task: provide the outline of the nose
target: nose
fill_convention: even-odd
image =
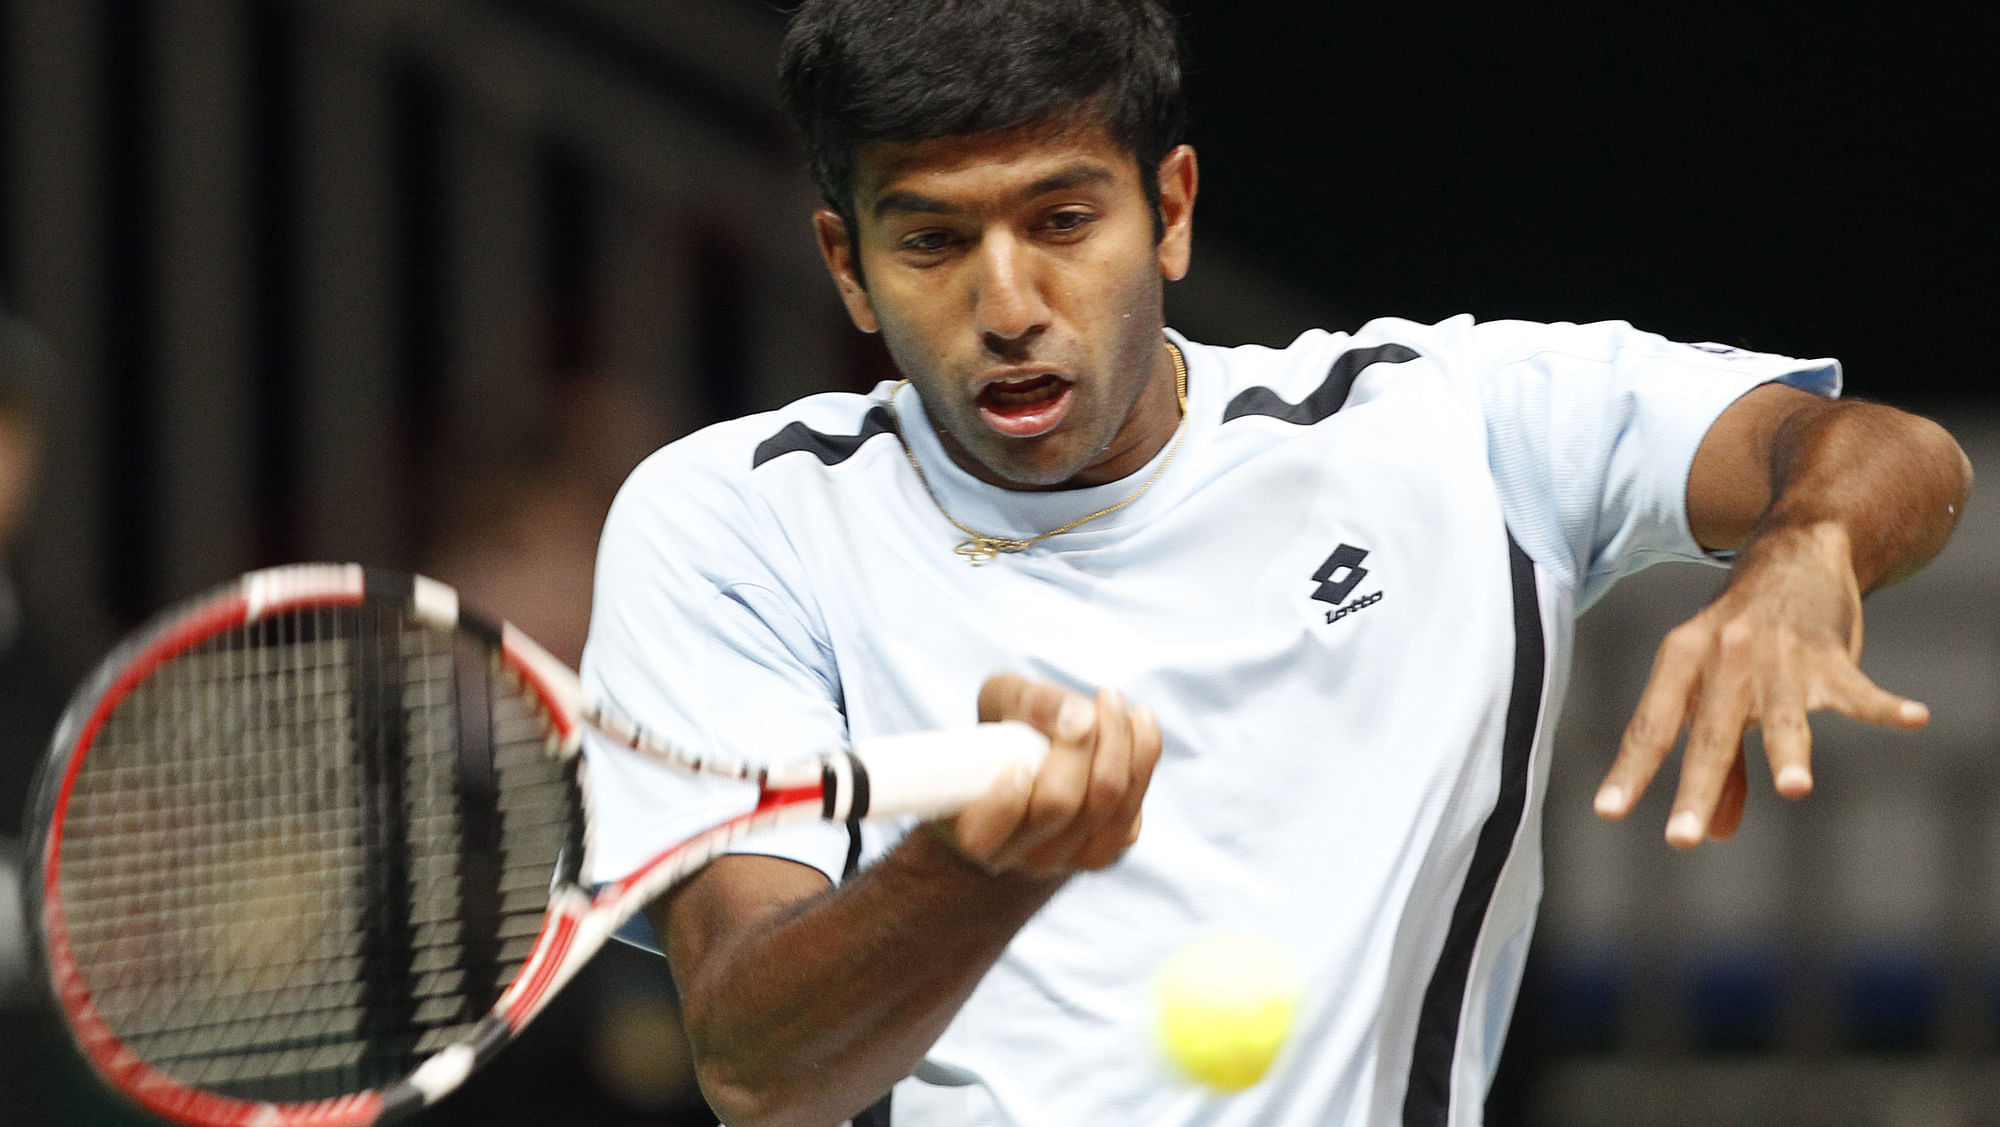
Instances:
[[[1050,315],[1032,250],[1006,234],[994,234],[982,239],[979,250],[981,265],[976,273],[973,300],[976,326],[989,350],[1005,355],[1031,341],[1049,326]]]

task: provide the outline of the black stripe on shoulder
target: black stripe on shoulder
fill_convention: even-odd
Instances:
[[[1528,794],[1532,752],[1540,719],[1545,659],[1543,632],[1533,563],[1509,534],[1509,551],[1516,644],[1512,683],[1503,732],[1499,787],[1495,803],[1479,833],[1470,866],[1450,921],[1447,936],[1420,1008],[1402,1120],[1405,1127],[1444,1127],[1450,1120],[1453,1065],[1472,958],[1495,890],[1522,822]]]
[[[1231,400],[1223,415],[1224,423],[1242,416],[1263,415],[1298,425],[1313,425],[1336,413],[1343,407],[1360,372],[1375,363],[1403,363],[1418,358],[1418,353],[1403,345],[1391,343],[1364,349],[1350,349],[1336,358],[1322,384],[1298,404],[1289,403],[1269,388],[1260,386],[1246,389]]]
[[[793,422],[758,445],[753,455],[753,469],[783,455],[798,452],[810,453],[827,466],[836,465],[848,459],[870,439],[880,434],[895,432],[886,406],[877,405],[865,413],[858,433],[851,435],[831,435],[812,429],[802,422]]]

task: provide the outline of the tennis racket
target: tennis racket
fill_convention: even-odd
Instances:
[[[698,755],[656,738],[585,697],[575,675],[516,629],[462,615],[454,590],[431,579],[316,563],[256,571],[162,615],[112,653],[69,706],[36,789],[29,889],[52,992],[84,1056],[108,1083],[164,1118],[202,1127],[336,1127],[392,1120],[439,1100],[509,1042],[617,928],[654,897],[747,834],[792,820],[943,814],[978,796],[1004,771],[1039,762],[1047,742],[1024,724],[996,724],[882,739],[777,768]],[[589,793],[578,748],[586,725],[669,766],[756,782],[755,808],[668,849],[622,880],[592,892],[581,885]]]

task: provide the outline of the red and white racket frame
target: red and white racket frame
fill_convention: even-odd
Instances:
[[[39,943],[54,995],[86,1059],[109,1083],[154,1114],[193,1127],[361,1127],[410,1114],[452,1091],[532,1020],[617,929],[657,896],[746,836],[792,821],[941,814],[959,808],[985,791],[1004,772],[1035,768],[1047,751],[1047,739],[1025,725],[1010,722],[948,732],[923,732],[864,741],[855,747],[776,768],[704,757],[655,736],[586,696],[575,673],[517,628],[461,615],[456,590],[426,577],[374,571],[357,564],[295,564],[248,573],[233,584],[164,614],[114,651],[72,703],[53,745],[69,752],[49,762],[62,773],[41,783],[38,850]],[[155,669],[206,639],[281,612],[308,606],[353,606],[375,600],[397,604],[442,629],[466,628],[493,643],[503,663],[539,700],[553,733],[550,754],[574,758],[581,749],[585,729],[684,771],[750,780],[760,788],[753,808],[654,856],[628,876],[593,891],[562,880],[552,888],[543,927],[520,971],[466,1039],[440,1049],[403,1079],[385,1088],[303,1103],[279,1103],[232,1098],[192,1087],[154,1068],[125,1045],[99,1013],[69,941],[60,874],[64,822],[77,773],[116,706]],[[589,787],[579,762],[579,782],[587,807]]]

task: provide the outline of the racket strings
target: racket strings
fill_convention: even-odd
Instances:
[[[103,1021],[136,1054],[179,1082],[244,1098],[307,1101],[390,1084],[439,1047],[461,1039],[525,962],[540,928],[555,858],[574,848],[580,825],[573,765],[551,757],[534,701],[509,677],[490,677],[487,652],[390,609],[369,606],[291,611],[209,640],[165,663],[118,702],[79,767],[68,806],[60,878],[68,940]]]

